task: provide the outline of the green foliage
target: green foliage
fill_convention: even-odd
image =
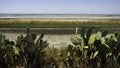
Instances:
[[[102,35],[102,33],[98,31],[96,34],[96,39],[99,40],[101,39]]]
[[[94,44],[94,43],[96,39],[96,35],[94,34],[92,34],[89,39],[88,44]]]
[[[4,37],[6,36],[2,34],[4,33],[0,33],[0,63],[1,61],[0,65],[2,68],[6,68],[10,66],[7,65],[11,65],[13,62],[12,63],[13,59],[13,57],[12,59],[13,55],[13,51],[12,47],[15,43],[12,41],[10,41]]]
[[[44,36],[44,35],[42,32],[37,39],[37,35],[33,33],[27,32],[26,36],[21,35],[17,37],[16,41],[15,42],[11,41],[8,39],[6,39],[5,35],[2,34],[4,33],[0,33],[0,68],[15,68],[19,67],[28,68],[119,68],[120,66],[120,33],[118,32],[114,34],[108,34],[108,32],[106,31],[101,32],[99,31],[95,33],[92,33],[92,28],[88,29],[82,28],[81,31],[80,35],[76,35],[76,36],[71,38],[71,42],[74,43],[67,46],[69,47],[62,49],[58,48],[52,48],[48,47],[48,42],[43,40]]]
[[[81,31],[80,35],[72,38],[71,41],[74,44],[72,48],[79,47],[79,51],[78,49],[76,52],[79,56],[79,57],[83,57],[86,58],[90,65],[92,65],[92,67],[105,67],[109,66],[109,64],[112,66],[110,67],[116,67],[114,68],[120,67],[120,65],[118,61],[117,62],[120,52],[120,45],[116,43],[119,41],[120,43],[120,35],[118,33],[112,34],[108,34],[108,32],[107,31],[99,32],[101,31],[96,32],[98,33],[92,34],[92,28],[88,29],[86,33],[85,28],[82,28]],[[82,48],[81,50],[81,47],[78,46],[83,46],[83,50]],[[83,45],[80,43],[83,43],[84,41],[84,44]],[[104,65],[105,63],[108,64],[108,65]],[[76,45],[77,43],[77,47]],[[108,62],[112,62],[110,63]],[[94,63],[95,62],[97,63]]]
[[[75,21],[57,21],[59,20],[55,21],[57,20],[53,21],[48,21],[50,20],[46,21],[39,20],[35,21],[37,20],[31,20],[31,19],[26,21],[25,19],[20,20],[22,19],[15,19],[17,20],[11,19],[2,19],[4,20],[0,19],[0,28],[24,28],[28,27],[35,28],[70,28],[71,26],[71,28],[75,27],[73,28],[78,27],[89,27],[87,28],[91,27],[102,28],[100,27],[106,28],[106,27],[108,28],[112,27],[119,28],[120,26],[120,22],[119,24],[120,21],[116,22],[114,21],[116,20],[112,20],[112,22],[108,20],[105,22],[100,21],[102,20],[98,21],[77,21],[79,22]]]
[[[104,31],[103,33],[102,31],[102,37],[105,37],[108,33],[108,31]]]
[[[70,45],[68,47],[68,53],[69,51],[68,56],[73,55],[73,47],[74,46]]]
[[[7,39],[5,37],[1,32],[0,34],[0,63],[1,61],[0,66],[2,68],[9,68],[18,66],[21,67],[30,68],[28,67],[32,68],[36,68],[37,66],[42,67],[43,59],[44,50],[48,45],[47,41],[45,41],[43,40],[44,34],[41,34],[39,38],[37,40],[36,37],[38,35],[34,34],[30,34],[28,33],[24,38],[23,35],[17,37],[16,44],[12,41],[10,41]],[[37,63],[38,62],[40,63]]]

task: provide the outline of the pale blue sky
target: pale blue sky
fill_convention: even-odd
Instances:
[[[81,13],[96,14],[120,14],[120,0],[0,0],[0,13]]]

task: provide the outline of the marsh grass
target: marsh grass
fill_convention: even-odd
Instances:
[[[103,27],[109,27],[107,28],[113,27],[117,27],[115,28],[120,27],[120,21],[118,20],[119,21],[114,20],[116,21],[112,20],[114,21],[111,20],[107,21],[101,20],[103,21],[98,20],[100,21],[49,21],[51,20],[47,21],[43,21],[39,20],[40,21],[35,20],[37,21],[33,20],[28,21],[30,20],[26,21],[28,20],[18,20],[20,19],[16,20],[12,19],[13,20],[10,19],[6,20],[2,19],[4,20],[0,20],[0,28],[24,28],[28,27],[35,28],[67,28],[82,27],[94,27],[98,28]]]

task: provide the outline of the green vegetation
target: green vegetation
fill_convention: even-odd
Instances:
[[[27,33],[27,34],[24,38],[23,35],[17,37],[16,42],[11,41],[7,40],[3,34],[1,32],[0,34],[0,68],[15,68],[19,67],[30,68],[37,68],[42,67],[44,60],[43,62],[44,55],[44,51],[43,53],[44,47],[45,49],[48,45],[47,41],[45,41],[43,40],[44,34],[41,34],[39,38],[37,40],[36,38],[36,34],[31,34]]]
[[[117,21],[109,21],[105,22],[97,21],[26,21],[12,20],[13,21],[9,20],[0,20],[0,28],[24,28],[28,27],[35,28],[64,28],[79,27],[94,27],[98,28],[103,27],[109,27],[107,28],[113,27],[117,28],[120,27],[120,22],[119,21],[115,22]]]
[[[86,66],[89,65],[90,65],[90,68],[100,68],[98,67],[103,68],[119,68],[120,66],[120,61],[119,63],[120,57],[120,34],[118,33],[112,35],[108,34],[108,32],[107,31],[101,32],[98,31],[96,34],[92,34],[92,28],[88,29],[88,31],[84,30],[86,29],[85,28],[81,29],[81,32],[79,36],[74,37],[71,39],[73,44],[75,45],[69,45],[68,50],[69,48],[69,54],[70,52],[69,56],[74,56],[78,55],[77,56],[82,58],[84,62],[85,60],[86,64],[85,62]],[[76,48],[77,48],[76,51],[72,51]]]
[[[58,49],[53,47],[51,48],[47,42],[43,40],[44,36],[44,34],[41,34],[37,40],[36,36],[37,35],[29,32],[29,28],[27,28],[27,34],[25,37],[22,35],[17,37],[16,42],[10,41],[10,40],[5,38],[5,34],[4,36],[1,32],[0,35],[0,67],[3,68],[15,68],[19,67],[28,68],[119,68],[120,66],[120,33],[110,34],[109,35],[107,31],[99,32],[100,31],[96,32],[98,33],[92,34],[92,28],[91,28],[87,30],[84,28],[82,28],[80,34],[75,36],[71,38],[71,42],[74,43],[67,46],[69,47],[65,48],[58,48]]]

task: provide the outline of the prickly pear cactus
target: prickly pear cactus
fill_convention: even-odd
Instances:
[[[87,41],[88,41],[92,33],[92,28],[89,28],[86,34]]]
[[[1,32],[0,34],[0,46],[4,45],[5,43],[5,37]]]
[[[84,39],[83,38],[79,36],[76,36],[71,38],[71,42],[75,45],[79,46],[81,52],[82,50],[83,52],[84,44]]]
[[[70,45],[68,47],[68,55],[67,56],[73,55],[73,47],[74,46]]]
[[[102,35],[102,33],[98,31],[96,34],[96,39],[99,40],[101,39]]]
[[[103,33],[102,31],[102,37],[105,37],[108,33],[108,31],[104,31]]]
[[[81,33],[81,37],[85,37],[85,30],[86,32],[85,28],[81,28],[80,35]]]
[[[96,39],[96,34],[92,34],[89,39],[88,44],[90,44],[90,45],[94,43]]]

